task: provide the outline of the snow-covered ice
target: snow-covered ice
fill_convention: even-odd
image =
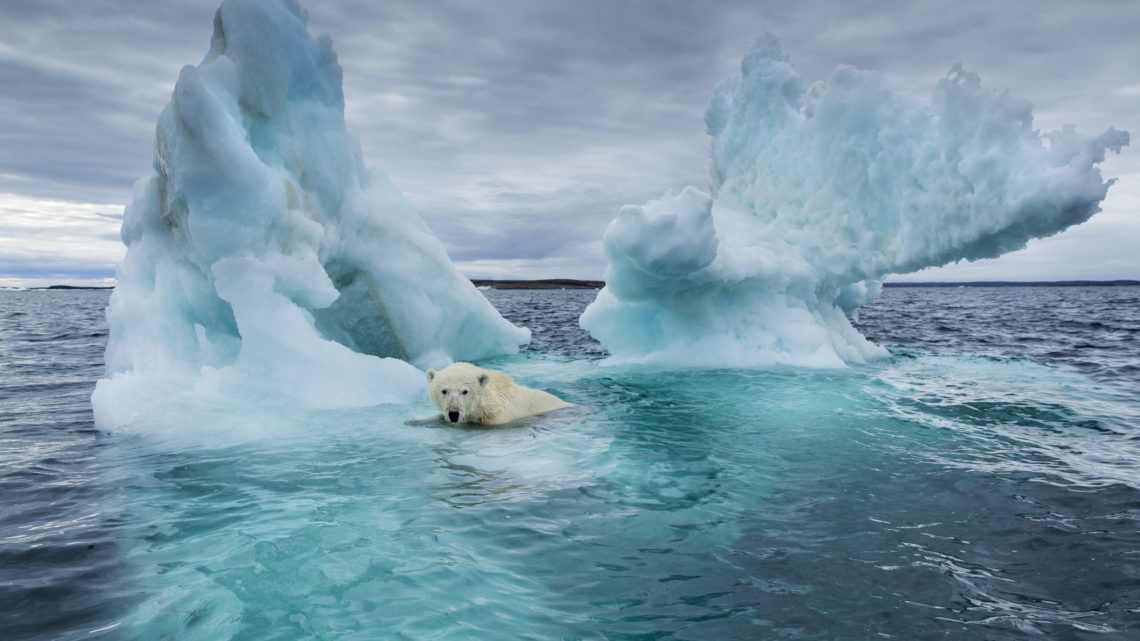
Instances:
[[[609,261],[605,287],[581,318],[581,325],[605,345],[615,361],[715,367],[785,364],[829,366],[864,362],[886,353],[853,328],[847,317],[878,295],[881,278],[957,261],[995,257],[1085,221],[1097,211],[1113,181],[1103,181],[1097,166],[1109,151],[1128,145],[1128,134],[1111,128],[1097,136],[1082,136],[1070,127],[1043,135],[1034,129],[1030,102],[982,87],[978,76],[955,67],[926,100],[906,94],[881,74],[841,66],[825,81],[806,87],[775,39],[765,34],[743,58],[740,75],[720,83],[704,116],[711,141],[711,195],[691,187],[643,205],[624,207],[605,233],[604,248]]]
[[[106,354],[107,370],[92,398],[98,426],[118,427],[179,397],[263,399],[267,404],[313,407],[347,407],[406,401],[423,392],[424,378],[418,368],[512,352],[529,340],[529,331],[510,325],[452,265],[441,243],[387,178],[365,168],[357,139],[345,128],[342,72],[328,36],[309,37],[305,15],[294,0],[226,0],[217,12],[209,52],[198,67],[186,66],[158,123],[153,174],[139,182],[124,218],[121,236],[128,249],[108,311],[110,336]]]

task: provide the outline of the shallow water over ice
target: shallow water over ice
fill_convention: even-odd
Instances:
[[[105,292],[0,292],[0,494],[0,637],[7,639],[531,638],[602,639],[912,639],[1133,638],[1140,629],[1140,413],[1137,339],[1140,332],[1140,290],[1133,288],[891,289],[861,313],[860,330],[893,351],[890,361],[842,370],[722,370],[673,372],[599,366],[603,350],[575,325],[594,292],[486,292],[507,319],[534,330],[534,343],[523,354],[486,363],[582,406],[501,429],[437,427],[426,399],[414,407],[236,416],[231,409],[198,408],[181,431],[94,432],[87,397],[101,369]]]

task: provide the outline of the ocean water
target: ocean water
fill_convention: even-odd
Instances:
[[[489,291],[490,299],[508,318],[534,329],[534,343],[521,355],[488,363],[581,406],[502,429],[448,428],[433,424],[431,405],[305,414],[209,412],[184,416],[180,428],[101,433],[92,426],[89,396],[102,367],[105,291],[0,291],[0,639],[903,639],[1138,639],[1140,630],[1140,288],[893,288],[861,313],[860,329],[892,351],[889,361],[842,370],[664,371],[601,366],[602,349],[575,325],[593,291]]]

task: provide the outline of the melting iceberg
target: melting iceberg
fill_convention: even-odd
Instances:
[[[1103,182],[1097,167],[1108,149],[1118,151],[1128,143],[1128,134],[1111,128],[1092,138],[1068,128],[1042,136],[1032,128],[1032,107],[1027,101],[983,88],[977,76],[956,67],[937,85],[931,100],[921,100],[899,91],[881,74],[841,66],[827,81],[806,88],[773,36],[763,36],[743,59],[740,76],[724,80],[716,90],[704,118],[711,140],[711,196],[691,187],[643,205],[624,207],[605,233],[604,248],[609,262],[605,287],[581,318],[581,324],[620,361],[718,367],[782,364],[829,366],[863,362],[886,354],[854,329],[847,318],[879,294],[881,278],[961,260],[989,258],[1024,247],[1029,239],[1053,235],[1094,215],[1114,180]]]
[[[341,68],[327,36],[309,37],[304,13],[294,0],[227,0],[217,11],[210,50],[199,66],[183,68],[170,102],[158,121],[153,174],[138,183],[124,219],[121,235],[128,248],[108,310],[110,337],[106,353],[107,377],[100,381],[92,398],[98,426],[119,426],[182,393],[201,398],[237,396],[316,407],[361,406],[412,399],[424,386],[419,367],[512,352],[529,340],[529,332],[509,324],[450,262],[442,245],[386,177],[365,170],[358,142],[345,126]]]

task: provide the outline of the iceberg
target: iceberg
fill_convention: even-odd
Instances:
[[[318,408],[355,407],[412,400],[422,393],[425,378],[417,368],[514,352],[529,339],[529,331],[510,325],[456,268],[414,208],[384,176],[365,169],[358,141],[345,126],[341,68],[328,35],[312,38],[307,31],[307,17],[295,0],[226,0],[217,11],[209,51],[199,66],[182,68],[170,102],[158,120],[153,173],[137,184],[121,228],[127,250],[108,309],[109,334],[105,372],[92,397],[98,427],[120,427],[180,396]]]
[[[704,118],[711,142],[711,194],[692,187],[640,206],[624,206],[602,239],[608,262],[605,287],[581,317],[580,324],[610,351],[612,361],[688,367],[743,367],[787,364],[826,367],[863,363],[887,353],[864,337],[849,322],[861,307],[879,294],[883,277],[959,261],[995,257],[1024,247],[1028,240],[1053,235],[1094,215],[1114,180],[1103,181],[1098,168],[1108,150],[1118,151],[1129,142],[1128,133],[1110,128],[1098,136],[1084,137],[1070,127],[1043,135],[1034,129],[1030,102],[982,87],[978,76],[955,66],[926,100],[904,93],[879,73],[841,66],[825,81],[806,87],[775,38],[764,34],[743,58],[739,75],[718,84]]]

